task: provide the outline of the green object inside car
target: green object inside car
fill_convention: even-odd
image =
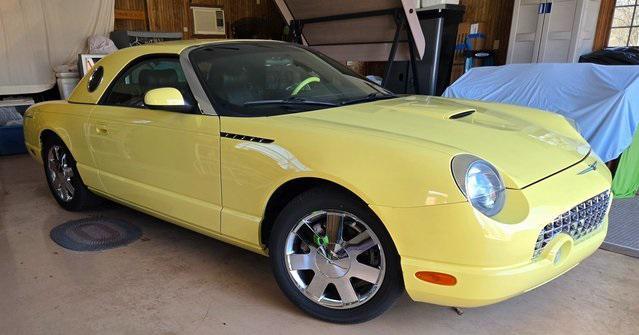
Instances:
[[[296,88],[293,91],[291,95],[294,96],[298,95],[302,88],[303,88],[311,83],[315,82],[319,82],[321,81],[319,77],[313,76],[307,78],[298,84]]]

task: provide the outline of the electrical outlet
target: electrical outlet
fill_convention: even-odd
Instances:
[[[261,0],[256,0],[256,4],[259,5],[261,4]]]
[[[184,26],[183,28],[183,32],[188,32],[189,31],[188,27]]]
[[[493,50],[498,50],[500,47],[500,40],[495,40],[493,43]]]

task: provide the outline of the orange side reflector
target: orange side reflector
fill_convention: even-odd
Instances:
[[[428,282],[440,285],[449,286],[453,286],[457,284],[457,280],[454,276],[447,274],[442,273],[425,271],[416,272],[415,276],[419,279]]]

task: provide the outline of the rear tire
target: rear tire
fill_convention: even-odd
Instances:
[[[380,315],[389,308],[404,291],[400,260],[393,242],[381,221],[361,200],[338,189],[315,188],[296,197],[285,207],[276,220],[270,238],[269,246],[272,267],[277,283],[287,297],[303,311],[316,318],[335,323],[350,324],[368,321]]]
[[[84,184],[76,167],[76,162],[65,144],[60,140],[56,138],[51,138],[44,141],[42,157],[43,159],[45,176],[50,190],[53,196],[60,206],[66,210],[71,211],[79,211],[93,207],[101,203],[101,198],[93,194]]]

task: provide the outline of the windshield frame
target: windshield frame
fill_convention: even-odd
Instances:
[[[188,71],[192,78],[196,80],[201,92],[206,96],[207,104],[213,113],[204,113],[223,116],[244,117],[266,117],[291,114],[302,112],[309,112],[332,108],[342,107],[342,104],[338,103],[333,106],[310,103],[303,108],[292,109],[289,104],[282,105],[281,108],[274,113],[239,113],[223,106],[220,102],[216,100],[215,95],[210,92],[210,88],[203,76],[204,74],[197,68],[196,63],[193,58],[193,52],[212,47],[220,47],[249,46],[259,44],[273,46],[282,45],[289,47],[297,48],[310,53],[317,57],[344,76],[349,76],[361,80],[379,92],[384,99],[394,98],[398,97],[393,93],[380,85],[360,75],[341,63],[315,50],[305,46],[281,41],[256,40],[254,41],[230,41],[209,43],[189,48],[184,53],[181,58],[188,61],[191,71]],[[367,100],[362,96],[359,102],[350,104],[351,105],[375,101],[375,99]],[[302,106],[305,104],[296,103],[295,106]],[[201,103],[201,99],[196,99]]]

